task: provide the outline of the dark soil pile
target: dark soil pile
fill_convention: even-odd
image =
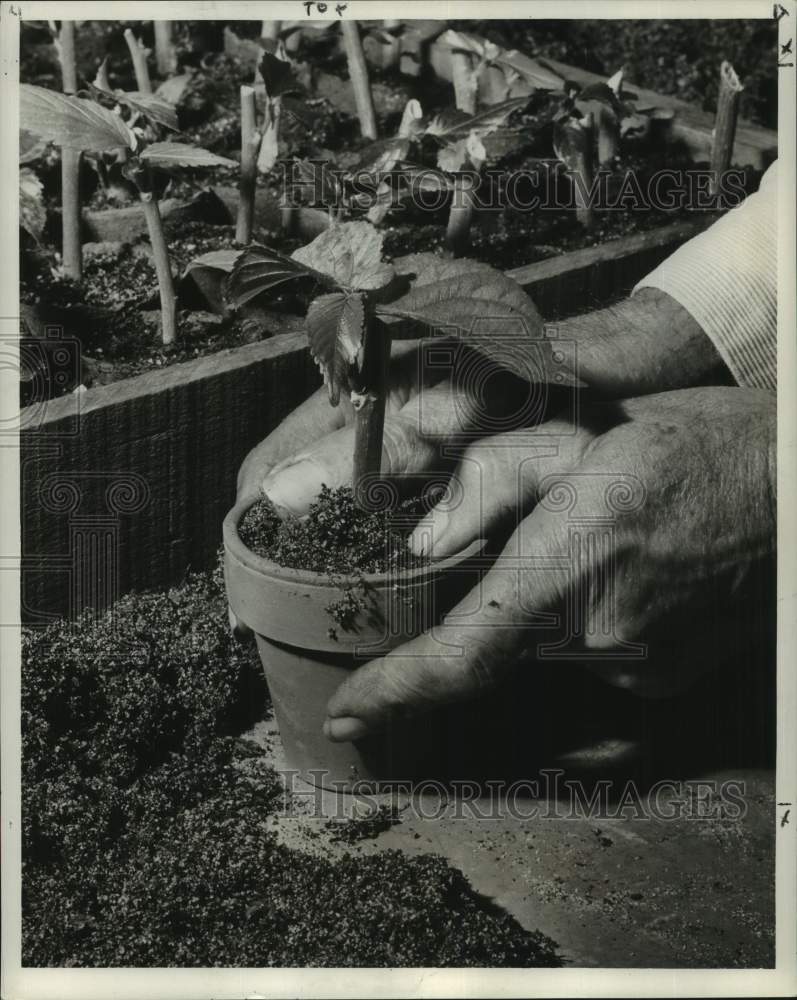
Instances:
[[[318,499],[310,508],[306,518],[281,518],[268,498],[257,500],[242,518],[239,528],[239,537],[251,551],[284,567],[329,574],[333,576],[406,570],[424,564],[425,560],[412,554],[407,546],[407,538],[414,525],[436,503],[433,493],[376,511],[366,511],[356,506],[352,489],[348,487],[333,489],[323,485]]]
[[[219,573],[195,578],[167,594],[129,595],[98,621],[61,622],[23,634],[22,711],[23,753],[23,965],[36,967],[373,966],[558,966],[553,943],[538,933],[528,933],[511,917],[475,893],[461,873],[434,855],[409,859],[394,851],[332,862],[281,846],[264,821],[284,807],[282,782],[255,745],[236,737],[267,704],[262,674],[252,647],[238,646],[230,637],[222,581]]]

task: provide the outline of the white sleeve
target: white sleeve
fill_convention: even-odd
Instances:
[[[777,160],[764,174],[759,191],[680,248],[633,288],[655,287],[670,295],[690,313],[709,337],[739,386],[772,389],[776,386],[777,329]]]

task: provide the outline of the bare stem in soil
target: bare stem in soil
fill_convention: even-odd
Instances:
[[[719,176],[729,168],[732,158],[740,98],[744,88],[730,63],[723,61],[720,70],[720,83],[715,121],[711,160],[711,169],[712,173],[711,190],[712,194],[717,194],[719,187]]]
[[[152,89],[147,62],[147,50],[129,28],[124,31],[124,37],[129,49],[133,65],[137,88],[142,94],[152,94]]]
[[[364,138],[377,139],[376,121],[367,67],[365,60],[358,24],[353,20],[345,20],[341,23],[346,52],[350,79],[352,84],[362,134]]]
[[[391,340],[388,327],[373,317],[367,315],[363,356],[363,376],[367,391],[366,399],[355,414],[355,432],[353,474],[352,480],[355,500],[360,507],[371,508],[368,499],[369,488],[381,471],[385,409],[386,404]]]
[[[162,77],[167,77],[175,72],[177,63],[172,37],[172,22],[157,20],[153,22],[154,28],[156,62],[158,73]]]
[[[64,272],[68,278],[78,281],[82,278],[81,210],[79,186],[79,174],[82,154],[79,150],[61,147],[62,200],[62,259]],[[59,57],[61,66],[63,91],[67,94],[74,94],[78,88],[75,54],[75,44],[74,21],[62,21],[59,36]]]
[[[598,113],[598,161],[600,166],[611,167],[619,153],[620,141],[620,125],[617,115],[610,109],[602,106]]]
[[[450,257],[460,257],[467,253],[470,243],[470,232],[473,210],[473,177],[468,174],[456,174],[454,181],[454,187],[445,238],[446,255]]]
[[[141,192],[141,198],[153,254],[161,302],[162,330],[162,342],[166,345],[173,343],[176,338],[176,298],[166,242],[157,200],[151,192]]]
[[[260,142],[260,137],[256,129],[256,105],[254,88],[247,86],[241,86],[240,91],[241,119],[241,161],[239,185],[239,198],[236,223],[236,242],[244,244],[251,242],[254,217],[255,198],[257,174],[257,158]]]

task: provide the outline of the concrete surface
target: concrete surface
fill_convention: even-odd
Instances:
[[[462,870],[476,890],[514,915],[528,930],[540,930],[557,942],[565,964],[572,967],[768,967],[774,964],[774,855],[776,819],[772,762],[771,688],[753,690],[744,678],[707,679],[685,699],[659,703],[645,703],[581,676],[561,678],[551,684],[538,681],[535,689],[548,697],[548,712],[516,695],[529,723],[523,736],[532,749],[526,761],[489,774],[504,787],[480,785],[478,797],[463,785],[447,802],[436,785],[419,794],[383,795],[360,799],[314,790],[298,782],[281,815],[270,820],[281,841],[295,848],[333,858],[347,851],[366,854],[394,847],[409,854],[434,852]],[[394,803],[400,821],[375,837],[351,844],[334,839],[346,816],[365,816],[376,804]],[[508,814],[507,783],[521,776],[543,782],[542,767],[561,769],[557,786],[516,797],[514,814]],[[278,769],[286,767],[275,721],[261,721],[251,733]],[[602,815],[579,813],[570,782],[577,783],[588,798],[600,780],[608,782]],[[683,815],[673,820],[659,815],[673,811],[681,802]],[[651,795],[663,778],[676,783]],[[501,805],[498,816],[488,815],[491,803]]]

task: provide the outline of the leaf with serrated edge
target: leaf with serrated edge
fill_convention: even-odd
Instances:
[[[381,260],[383,235],[368,222],[359,221],[333,224],[308,245],[292,253],[292,259],[328,275],[341,286],[361,290],[374,290],[384,287],[392,280],[394,273],[393,266]]]
[[[151,144],[140,154],[140,158],[158,166],[212,167],[217,166],[238,167],[237,162],[217,155],[205,149],[177,142],[160,142]]]
[[[339,402],[341,388],[349,389],[350,385],[349,371],[353,367],[361,367],[362,360],[365,320],[363,295],[339,292],[317,297],[311,304],[306,317],[307,332],[311,351],[321,371],[328,389],[330,401],[335,407]]]
[[[135,137],[120,116],[94,102],[23,83],[19,88],[20,100],[20,118],[23,128],[59,146],[86,151],[98,152],[122,148],[134,149],[136,145]]]

